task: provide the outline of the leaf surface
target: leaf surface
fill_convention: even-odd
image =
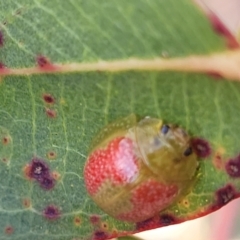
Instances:
[[[41,74],[36,75],[5,76],[0,83],[0,136],[2,140],[0,148],[0,239],[68,239],[99,240],[143,230],[176,223],[201,216],[217,209],[238,196],[240,191],[240,183],[239,178],[230,177],[225,168],[227,162],[239,154],[238,137],[240,133],[240,127],[238,123],[240,108],[240,87],[239,83],[213,79],[202,74],[148,71],[103,72],[61,73],[48,74],[44,62]],[[97,0],[87,1],[36,1],[23,0],[16,2],[11,0],[0,2],[0,24],[4,43],[1,49],[1,61],[10,68],[34,67],[37,56],[44,55],[54,63],[88,62],[122,60],[130,58],[151,59],[162,56],[171,58],[225,51],[224,41],[212,31],[210,23],[189,0],[173,1],[142,0],[138,1],[101,1]],[[141,223],[133,224],[117,221],[101,211],[87,195],[84,184],[83,170],[91,141],[100,129],[108,123],[134,112],[140,117],[149,116],[162,118],[164,121],[178,124],[195,136],[206,140],[211,148],[211,155],[200,162],[199,177],[191,192],[182,200],[153,219]],[[49,167],[55,186],[50,190],[43,189],[38,181],[29,178],[29,169],[33,158],[42,159]],[[233,165],[239,170],[240,164]]]

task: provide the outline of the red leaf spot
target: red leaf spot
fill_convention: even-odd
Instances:
[[[152,229],[156,227],[157,227],[157,223],[155,218],[149,218],[149,219],[136,223],[136,229],[140,231],[146,230],[148,229]]]
[[[48,156],[46,157],[50,160],[52,160],[56,159],[57,155],[58,154],[54,151],[49,151],[46,155]]]
[[[214,207],[219,208],[225,205],[232,200],[237,197],[236,191],[235,190],[233,186],[229,184],[224,187],[219,189],[216,193],[216,205],[215,203]]]
[[[51,118],[56,118],[57,114],[56,110],[52,109],[46,109],[46,115]]]
[[[95,231],[93,236],[92,240],[104,240],[108,238],[108,234],[106,232],[102,231]]]
[[[4,36],[2,30],[0,30],[0,46],[1,48],[4,44]]]
[[[184,200],[179,201],[179,204],[183,205],[185,208],[188,208],[190,205],[189,201],[186,199],[182,199]]]
[[[51,190],[55,185],[55,181],[50,172],[50,171],[49,167],[45,161],[37,158],[34,158],[30,163],[25,166],[23,170],[25,175],[28,179],[32,179],[36,180],[43,189],[47,190]]]
[[[61,176],[59,172],[55,171],[53,171],[51,175],[52,175],[53,179],[57,181],[58,180],[59,180]]]
[[[229,175],[230,176],[234,178],[239,178],[240,176],[240,153],[239,155],[232,159],[231,159],[227,162],[225,167],[227,172]]]
[[[108,224],[106,222],[102,222],[101,224],[101,228],[105,230],[109,229],[108,228]]]
[[[31,180],[32,179],[30,175],[31,167],[31,165],[30,164],[26,164],[23,168],[23,172],[26,179],[27,178],[29,180]]]
[[[31,204],[31,200],[29,198],[25,198],[22,200],[22,204],[24,208],[30,208]]]
[[[159,222],[160,220],[160,226],[166,226],[174,224],[177,222],[175,218],[176,217],[171,216],[173,215],[165,214],[164,214],[160,215],[160,217]]]
[[[55,100],[53,96],[50,94],[43,94],[43,99],[45,103],[50,104],[54,104]]]
[[[217,150],[214,155],[213,160],[213,165],[214,165],[216,169],[221,170],[223,170],[225,165],[223,160],[223,156],[222,156],[224,152],[224,149],[221,149],[221,148]]]
[[[238,42],[234,36],[232,34],[222,22],[216,15],[212,13],[209,17],[209,18],[214,30],[219,34],[223,36],[226,40],[227,44],[228,47],[233,49],[235,48],[239,48],[240,46]]]
[[[213,71],[208,71],[207,74],[212,77],[216,79],[222,79],[223,77],[219,72]]]
[[[2,70],[6,68],[4,64],[1,62],[0,63],[0,70]]]
[[[8,161],[8,159],[4,157],[4,158],[1,159],[3,163],[7,163]]]
[[[81,222],[81,218],[77,216],[75,217],[74,218],[74,222],[75,226],[80,226]]]
[[[37,158],[35,158],[30,162],[29,169],[29,177],[34,179],[40,181],[46,177],[50,176],[49,175],[49,168],[45,161]]]
[[[208,157],[211,153],[211,149],[209,144],[206,140],[199,138],[195,138],[193,139],[192,139],[191,143],[194,151],[198,157],[203,158],[204,158]]]
[[[6,136],[4,138],[3,136],[2,143],[5,145],[9,144],[11,140],[10,137]]]
[[[51,220],[55,220],[59,218],[60,218],[60,210],[58,209],[59,208],[53,205],[50,205],[46,207],[43,211],[43,215],[46,219]]]
[[[93,152],[89,157],[85,166],[84,173],[84,177],[87,190],[92,195],[96,194],[100,186],[108,179],[115,185],[120,185],[124,183],[130,182],[138,173],[138,167],[136,157],[133,151],[133,144],[131,139],[120,137],[122,138],[117,138],[111,141],[105,149],[98,149]]]
[[[90,221],[92,224],[96,224],[99,223],[100,219],[101,218],[97,215],[91,215],[90,217]]]
[[[39,180],[40,186],[41,187],[46,190],[51,190],[55,185],[55,181],[53,177],[49,175],[50,176],[45,176],[44,178]]]
[[[14,230],[12,226],[6,226],[4,231],[5,233],[5,234],[9,235],[13,234]]]
[[[42,55],[40,55],[36,57],[36,61],[38,66],[41,70],[49,72],[50,70],[50,72],[58,70],[57,69],[57,67],[51,63],[51,61],[46,57]]]

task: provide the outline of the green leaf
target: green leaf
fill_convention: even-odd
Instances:
[[[42,74],[31,75],[29,68],[24,70],[24,75],[18,76],[6,75],[0,84],[0,136],[1,140],[0,153],[0,239],[7,239],[91,239],[99,240],[118,235],[126,235],[139,231],[188,220],[208,213],[220,207],[238,195],[240,191],[240,178],[231,178],[226,172],[224,166],[228,159],[237,156],[239,152],[238,139],[240,132],[239,120],[240,104],[240,87],[238,83],[214,80],[208,76],[198,74],[149,71],[102,72],[64,73],[47,74],[47,68],[41,67]],[[67,1],[27,0],[15,1],[11,0],[0,2],[0,24],[4,37],[4,43],[1,49],[1,61],[10,68],[31,67],[35,65],[35,59],[40,53],[56,63],[91,62],[100,61],[124,60],[132,57],[146,59],[153,59],[158,56],[181,57],[195,54],[207,54],[224,50],[224,41],[212,31],[208,21],[190,1],[184,0],[175,1],[141,0],[137,1],[95,0],[89,1],[71,0]],[[91,141],[100,129],[108,123],[131,113],[141,116],[161,117],[164,121],[178,124],[191,133],[208,141],[212,150],[211,156],[201,161],[198,181],[188,196],[155,218],[140,224],[133,224],[117,221],[101,211],[87,195],[84,184],[83,169]],[[49,167],[56,182],[52,190],[45,190],[35,181],[29,179],[29,166],[33,158],[41,158]],[[224,193],[216,191],[227,186],[231,186]],[[4,74],[7,69],[0,69],[0,74]]]

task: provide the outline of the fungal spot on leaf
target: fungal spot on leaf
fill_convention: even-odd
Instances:
[[[37,181],[39,183],[40,187],[44,189],[45,190],[51,190],[55,185],[55,181],[50,172],[50,171],[49,167],[45,161],[37,158],[34,158],[31,162],[24,167],[23,172],[24,170],[24,175],[29,179],[33,179]]]
[[[7,162],[8,164],[8,159],[4,157],[0,160],[2,160],[2,162],[6,164]]]
[[[136,229],[139,230],[145,230],[154,228],[155,225],[156,227],[156,223],[154,218],[149,218],[149,219],[136,223]]]
[[[206,158],[206,157],[210,156],[211,152],[211,149],[209,144],[206,140],[199,138],[196,138],[192,139],[191,143],[194,151],[198,157],[202,158]]]
[[[108,224],[106,222],[102,222],[101,224],[101,228],[105,230],[109,229],[108,228]]]
[[[55,151],[48,151],[50,152],[46,152],[48,153],[46,154],[48,159],[51,160],[52,160],[56,159],[57,155]]]
[[[220,170],[224,169],[225,164],[224,163],[223,159],[223,155],[225,151],[224,149],[220,148],[214,153],[213,160],[213,165],[214,165],[216,169]]]
[[[219,34],[223,36],[226,40],[227,44],[228,47],[234,49],[239,47],[239,43],[238,42],[231,32],[228,29],[216,15],[212,13],[209,17],[209,18],[214,30]]]
[[[106,232],[102,231],[96,231],[95,230],[94,235],[92,240],[104,240],[108,238],[108,234]]]
[[[38,67],[42,69],[44,71],[54,71],[56,70],[56,66],[54,66],[48,58],[42,55],[38,55],[36,58],[36,60]]]
[[[237,195],[235,190],[232,185],[229,184],[224,187],[220,189],[216,192],[216,202],[215,207],[217,207],[218,208],[223,206],[235,198],[236,198],[236,194]]]
[[[48,109],[47,107],[46,111],[46,115],[51,118],[56,118],[57,114],[56,110],[52,109]]]
[[[186,208],[188,208],[190,204],[188,200],[186,199],[184,199],[180,201],[179,204],[180,204]]]
[[[26,164],[23,168],[23,173],[26,179],[31,180],[32,179],[30,175],[31,165],[30,164]]]
[[[29,175],[29,177],[40,181],[44,179],[44,178],[49,176],[49,168],[47,164],[44,161],[37,158],[35,159],[33,159],[30,164]]]
[[[227,162],[225,167],[228,174],[233,178],[239,178],[240,176],[240,153],[239,155],[232,159],[231,159]]]
[[[4,44],[4,36],[2,30],[0,30],[0,46],[1,48]]]
[[[46,94],[48,93],[44,94],[43,95],[43,99],[45,103],[50,104],[54,104],[55,102],[55,101],[54,97],[50,94]]]
[[[50,176],[45,176],[43,179],[39,180],[40,185],[43,189],[47,190],[51,190],[55,185],[55,180],[51,177],[53,176],[48,175]]]
[[[90,221],[92,224],[96,224],[99,223],[100,219],[100,216],[96,215],[91,215],[90,217]]]
[[[223,77],[219,72],[213,71],[208,71],[207,74],[208,75],[216,79],[222,79]]]
[[[61,176],[59,172],[55,171],[53,171],[51,175],[53,179],[57,181],[58,180],[59,180]]]
[[[75,226],[80,226],[81,222],[81,218],[79,216],[75,216],[74,218],[74,222]]]
[[[50,205],[46,207],[43,212],[43,216],[47,219],[50,220],[55,220],[59,218],[60,218],[60,212],[59,208],[53,205]]]
[[[0,63],[0,70],[4,70],[6,68],[4,64],[1,62]]]
[[[6,235],[10,235],[13,234],[14,230],[12,226],[6,226],[4,231]]]
[[[11,141],[11,140],[10,136],[4,136],[2,139],[2,143],[5,145],[9,144]]]
[[[25,198],[22,200],[22,204],[24,208],[30,208],[31,204],[31,200],[29,198]]]
[[[160,214],[160,219],[159,219],[161,227],[162,226],[166,226],[176,223],[176,219],[171,215],[167,214],[163,214],[161,216]]]

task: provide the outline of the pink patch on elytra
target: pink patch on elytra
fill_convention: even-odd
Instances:
[[[153,179],[149,179],[149,180],[140,184],[136,189],[132,191],[131,204],[132,202],[132,208],[129,212],[121,214],[118,218],[124,220],[129,221],[136,222],[136,219],[142,220],[154,215],[159,212],[159,209],[163,209],[169,205],[175,198],[178,193],[178,188],[175,184],[170,185],[166,185],[157,181]]]
[[[133,145],[132,141],[128,138],[121,137],[115,139],[111,141],[105,149],[97,149],[90,155],[88,160],[85,166],[84,175],[85,182],[88,192],[92,195],[96,194],[99,188],[106,180],[110,180],[113,184],[118,185],[124,184],[133,181],[138,173],[138,168],[136,156],[134,154],[133,149]]]

